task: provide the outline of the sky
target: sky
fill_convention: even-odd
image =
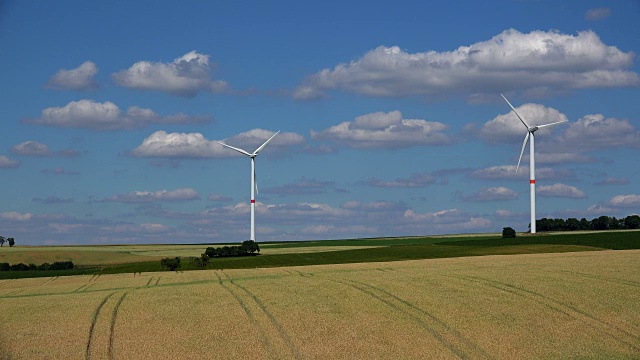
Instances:
[[[487,232],[500,232],[504,226],[526,232],[529,222],[528,149],[515,172],[526,130],[499,94],[504,94],[523,117],[533,125],[567,121],[535,132],[537,203],[537,217],[592,219],[602,215],[621,217],[640,213],[640,56],[640,2],[516,0],[480,1],[325,1],[321,2],[279,1],[180,2],[158,1],[26,1],[0,1],[0,130],[0,234],[24,245],[180,243],[240,242],[249,238],[250,159],[218,144],[218,140],[251,152],[277,131],[281,131],[257,157],[256,241],[280,241]]]

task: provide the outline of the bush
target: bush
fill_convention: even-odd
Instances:
[[[161,261],[161,265],[163,268],[167,268],[171,271],[173,271],[177,270],[180,266],[180,260],[179,256],[174,258],[163,258]]]
[[[260,252],[258,244],[254,241],[250,240],[246,240],[239,246],[225,246],[216,248],[208,247],[203,255],[205,255],[210,258],[225,257],[230,257],[251,256],[255,255]]]
[[[208,267],[207,266],[209,262],[210,258],[206,253],[203,253],[200,258],[195,258],[193,261],[194,266],[202,268]]]
[[[516,238],[516,232],[513,228],[509,227],[504,227],[502,233],[502,238]]]

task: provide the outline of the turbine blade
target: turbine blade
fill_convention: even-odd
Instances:
[[[524,139],[523,144],[521,151],[521,153],[518,162],[516,170],[516,174],[518,171],[519,167],[527,142],[529,138],[530,134],[528,131]]]
[[[258,148],[254,151],[253,155],[257,155],[259,151],[261,151],[271,139],[272,139],[281,131],[278,131],[266,141]]]
[[[501,95],[514,112],[518,118],[528,130],[530,128],[528,124],[525,121],[518,113],[514,107],[512,105],[506,98],[502,93]]]
[[[248,156],[251,156],[251,154],[244,150],[231,146],[219,141],[216,142],[223,146],[234,150]]]
[[[257,196],[259,192],[258,191],[258,187],[257,176],[254,170],[254,181],[256,194]]]
[[[567,120],[564,120],[560,121],[552,123],[541,125],[536,126],[539,128],[541,128],[554,125],[562,123],[567,122]]]

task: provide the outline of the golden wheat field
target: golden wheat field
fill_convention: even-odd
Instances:
[[[640,250],[477,257],[378,263],[239,270],[149,273],[0,280],[0,359],[64,358],[69,359],[159,359],[168,358],[273,359],[401,359],[446,358],[482,359],[547,358],[640,358]]]

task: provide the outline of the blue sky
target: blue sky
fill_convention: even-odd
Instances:
[[[0,234],[24,244],[192,243],[242,241],[249,237],[250,160],[216,144],[219,140],[251,151],[276,131],[282,131],[257,158],[257,240],[297,240],[501,231],[507,225],[524,232],[529,222],[528,156],[523,159],[524,170],[514,173],[525,130],[500,96],[502,91],[527,120],[536,124],[565,120],[569,122],[536,133],[537,217],[570,217],[625,216],[639,213],[640,87],[640,3],[636,1],[504,1],[484,2],[348,2],[326,1],[310,5],[295,0],[270,4],[254,1],[181,3],[158,1],[90,3],[79,1],[51,2],[0,2],[0,79],[2,143],[0,150]]]

